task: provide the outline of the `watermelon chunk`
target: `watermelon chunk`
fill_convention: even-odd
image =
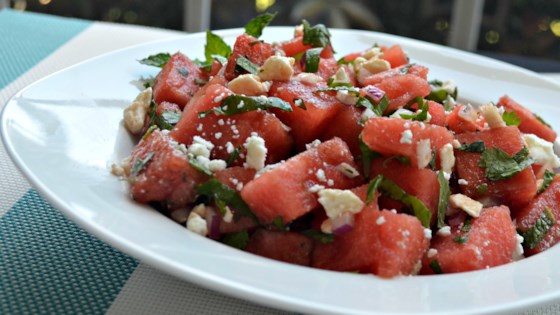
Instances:
[[[196,98],[191,103],[184,111],[180,120],[170,134],[172,138],[187,145],[191,144],[195,136],[199,136],[213,143],[215,147],[210,158],[227,160],[235,148],[242,147],[248,137],[254,132],[264,139],[268,151],[266,159],[267,163],[274,163],[287,157],[291,150],[293,141],[282,122],[273,114],[266,111],[254,111],[228,116],[210,114],[203,118],[199,118],[198,114],[220,105],[221,100],[232,94],[230,90],[219,84],[215,84],[208,87],[204,95]],[[238,159],[235,165],[240,165],[243,159]]]
[[[521,124],[517,127],[524,133],[529,133],[534,134],[539,137],[550,142],[554,142],[556,138],[557,134],[551,127],[547,125],[528,109],[517,102],[508,96],[504,96],[499,99],[497,106],[502,106],[508,111],[514,111],[521,120]]]
[[[392,68],[394,68],[405,65],[409,63],[408,57],[400,45],[396,44],[396,45],[391,46],[388,48],[382,49],[383,53],[382,57],[381,58],[389,62],[390,63]]]
[[[464,222],[451,227],[451,233],[447,235],[438,233],[433,237],[431,245],[432,250],[428,251],[423,261],[421,274],[434,274],[437,270],[435,261],[443,273],[452,273],[478,270],[501,265],[511,262],[517,246],[517,232],[511,219],[509,209],[504,206],[483,209],[479,218],[472,218],[471,225],[466,233],[460,229],[466,229]]]
[[[131,164],[133,172],[129,178],[130,184],[130,189],[133,199],[141,203],[160,202],[165,202],[170,209],[181,208],[194,201],[196,194],[194,187],[209,178],[207,176],[191,167],[185,153],[178,149],[179,144],[168,137],[166,133],[155,130],[145,139],[140,142],[135,148],[131,154]],[[135,167],[139,170],[134,174]]]
[[[304,235],[294,232],[288,232],[272,231],[264,229],[259,229],[252,234],[245,251],[261,256],[284,262],[306,266],[310,265],[312,247],[313,245],[313,241]]]
[[[446,128],[416,121],[410,121],[398,118],[377,117],[369,119],[366,123],[362,132],[362,141],[372,150],[387,156],[397,155],[409,158],[412,166],[424,168],[431,159],[431,153],[434,149],[438,152],[444,145],[453,141],[453,135]],[[428,152],[419,152],[419,140],[429,140]],[[418,157],[423,158],[419,161]]]
[[[322,81],[315,83],[304,82],[296,80],[292,80],[288,82],[274,82],[269,92],[270,96],[278,97],[290,103],[293,110],[292,112],[275,111],[276,116],[285,124],[292,129],[290,132],[294,137],[296,148],[300,151],[304,149],[305,145],[320,137],[320,136],[333,120],[339,111],[344,105],[339,102],[333,94],[329,93],[316,93],[317,90],[327,88],[326,82]],[[294,100],[301,99],[306,108],[305,110],[295,105]]]
[[[182,109],[199,89],[201,87],[197,82],[201,79],[204,83],[208,78],[187,56],[179,52],[172,55],[170,59],[157,75],[154,82],[153,91],[154,102],[159,103],[165,101],[177,104]]]
[[[536,179],[531,167],[527,168],[510,178],[495,181],[491,181],[486,178],[484,169],[479,166],[481,154],[473,152],[467,152],[455,150],[456,163],[455,165],[458,177],[465,180],[466,184],[460,186],[464,194],[470,197],[477,199],[488,197],[493,199],[494,202],[507,205],[514,214],[521,208],[528,204],[536,194]],[[470,144],[476,141],[483,141],[487,149],[492,148],[499,148],[511,156],[520,151],[524,145],[520,131],[516,127],[510,126],[511,127],[495,128],[486,130],[479,132],[464,133],[456,135],[456,139],[462,144]],[[487,187],[482,190],[481,187]]]
[[[379,211],[376,200],[373,200],[370,204],[365,206],[362,211],[355,215],[355,221],[353,229],[344,234],[335,236],[334,242],[325,244],[316,243],[312,259],[312,266],[318,268],[339,271],[372,273],[385,278],[413,274],[424,253],[428,248],[429,242],[425,235],[423,226],[417,218],[406,214],[398,214],[388,210]],[[367,186],[362,186],[353,190],[358,196],[365,200]]]
[[[312,147],[280,164],[274,168],[262,174],[246,184],[241,192],[242,197],[262,223],[270,223],[279,217],[286,224],[318,207],[317,194],[311,188],[317,185],[330,188],[346,189],[358,185],[362,179],[348,177],[337,167],[342,163],[346,163],[352,167],[356,167],[354,160],[346,144],[338,138],[333,139],[320,144],[316,147]]]
[[[271,44],[259,41],[258,39],[244,33],[242,35],[238,36],[234,45],[232,53],[228,60],[224,76],[228,80],[232,80],[240,74],[236,70],[236,62],[239,57],[242,56],[250,60],[254,64],[261,67],[267,59],[274,54],[274,50]]]
[[[465,109],[465,105],[458,105],[453,109],[451,113],[447,116],[446,121],[448,128],[457,134],[469,132],[473,132],[483,130],[485,122],[484,117],[480,116],[473,120],[469,120],[463,117],[460,113]]]
[[[515,216],[517,223],[517,227],[521,232],[525,232],[535,225],[535,224],[543,214],[545,209],[549,209],[554,218],[554,223],[550,229],[545,234],[541,241],[537,243],[534,248],[528,248],[525,245],[525,255],[530,256],[539,253],[551,247],[560,241],[560,222],[558,221],[560,218],[560,177],[556,176],[550,185],[545,191],[538,195],[525,207],[517,212]]]
[[[346,142],[351,152],[355,156],[359,156],[361,153],[359,143],[359,136],[363,128],[360,123],[361,119],[361,110],[354,106],[345,106],[341,105],[335,123],[331,123],[320,137],[320,139],[324,141],[332,139],[334,137],[340,138]]]

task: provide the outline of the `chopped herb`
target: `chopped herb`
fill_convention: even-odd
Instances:
[[[422,98],[420,96],[417,100],[418,104],[418,107],[420,111],[418,114],[418,112],[414,114],[400,114],[400,117],[403,119],[419,121],[426,121],[428,118],[429,102],[423,102]]]
[[[200,86],[201,86],[205,85],[207,82],[208,81],[199,78],[195,78],[194,83]]]
[[[278,215],[272,222],[272,225],[278,229],[278,230],[282,231],[286,231],[286,227],[283,220],[282,216]]]
[[[464,223],[463,224],[462,228],[461,226],[461,231],[465,233],[469,232],[472,225],[472,216],[471,218],[470,216],[466,218]]]
[[[394,155],[386,159],[385,160],[382,165],[383,165],[384,168],[387,168],[387,164],[392,160],[396,160],[403,164],[408,165],[410,165],[410,158],[409,158],[405,156],[398,155]]]
[[[350,83],[337,81],[335,78],[331,77],[327,80],[327,85],[331,88],[342,87],[346,87],[350,88],[354,86]]]
[[[429,265],[429,266],[435,274],[443,274],[443,271],[437,260],[432,260]]]
[[[240,249],[242,250],[246,248],[247,245],[249,240],[249,236],[247,231],[242,231],[240,232],[234,233],[226,235],[220,239],[220,242],[229,246]]]
[[[360,107],[364,107],[369,109],[373,111],[376,115],[380,117],[382,116],[389,105],[388,97],[385,94],[381,99],[378,104],[375,104],[375,103],[371,98],[367,96],[363,97],[360,96],[356,104],[356,106]]]
[[[256,38],[260,37],[264,28],[269,25],[269,23],[273,20],[277,13],[272,13],[266,13],[258,16],[249,21],[247,25],[245,25],[245,33]]]
[[[341,58],[337,60],[337,64],[340,65],[347,65],[352,63],[353,61],[354,60],[348,61],[344,58],[346,57],[341,57]]]
[[[372,160],[381,156],[380,154],[372,150],[364,143],[362,139],[362,135],[360,133],[359,138],[359,146],[361,153],[361,158],[363,165],[363,169],[365,177],[368,178],[370,174],[371,162]]]
[[[202,196],[205,196],[211,200],[223,202],[226,205],[230,206],[234,211],[234,219],[237,220],[240,218],[240,215],[246,216],[251,218],[258,223],[258,219],[256,217],[251,211],[249,207],[237,192],[226,185],[222,183],[218,180],[213,178],[206,182],[197,186],[196,189],[197,193]]]
[[[533,113],[534,117],[540,122],[549,128],[552,128],[550,124],[549,124],[541,117],[535,113]]]
[[[325,47],[330,44],[330,34],[326,26],[322,24],[318,24],[312,27],[310,25],[306,20],[303,20],[303,37],[302,41],[304,45],[309,45],[313,47]]]
[[[515,175],[531,165],[532,161],[529,157],[529,150],[525,147],[512,157],[502,150],[498,148],[486,149],[481,155],[479,162],[480,167],[484,168],[486,178],[492,181],[495,181],[509,178]]]
[[[161,68],[165,66],[171,57],[172,56],[168,53],[158,53],[160,54],[151,55],[146,58],[139,60],[138,59],[139,63],[150,66],[158,67]]]
[[[146,89],[150,87],[153,87],[155,79],[154,77],[150,77],[144,78],[143,77],[139,79],[139,82],[143,84],[141,85]]]
[[[409,64],[405,66],[400,69],[400,73],[403,74],[407,74],[410,69],[414,64]]]
[[[223,100],[220,105],[210,110],[198,113],[198,118],[203,118],[213,112],[218,115],[222,115],[229,116],[257,110],[265,110],[275,108],[288,112],[293,112],[290,103],[286,102],[281,99],[276,97],[252,96],[245,96],[232,94],[224,99]]]
[[[247,58],[243,56],[239,56],[236,61],[236,67],[235,69],[237,73],[247,72],[251,74],[256,74],[258,70],[258,67]]]
[[[356,96],[360,96],[360,91],[354,87],[352,86],[346,86],[341,85],[337,86],[330,86],[327,88],[319,89],[312,92],[314,93],[329,92],[348,91],[348,93],[354,94]]]
[[[429,95],[425,97],[428,100],[436,101],[437,102],[445,105],[449,97],[456,99],[457,97],[458,91],[456,87],[451,94],[447,89],[443,89],[444,84],[445,83],[439,80],[433,80],[429,82],[431,89],[431,91]],[[448,110],[447,107],[446,110]]]
[[[190,166],[196,170],[209,176],[213,175],[212,174],[212,172],[195,157],[189,155],[188,159],[189,161]]]
[[[502,115],[502,118],[504,122],[505,122],[507,126],[519,126],[521,122],[521,118],[513,111],[510,112],[504,111]]]
[[[188,77],[189,72],[188,68],[184,67],[177,67],[176,70],[184,77]]]
[[[431,169],[435,171],[436,169],[437,151],[435,148],[432,151],[432,157],[428,165],[429,165]]]
[[[322,48],[313,48],[306,50],[303,57],[305,61],[304,71],[310,73],[315,73],[318,71],[319,67],[320,59],[320,55]]]
[[[541,186],[538,190],[537,194],[539,194],[545,191],[549,186],[553,180],[556,174],[553,172],[549,170],[545,170],[545,172],[543,178],[543,182]]]
[[[321,242],[322,244],[326,244],[331,243],[334,241],[334,235],[332,234],[323,233],[323,232],[311,229],[307,230],[300,232],[304,235],[314,240]]]
[[[398,201],[404,205],[411,210],[414,215],[418,218],[424,227],[430,227],[431,214],[430,210],[426,207],[424,203],[416,197],[408,194],[394,182],[380,175],[377,176],[382,178],[381,180],[375,179],[372,181],[380,181],[375,185],[381,194],[391,199]],[[368,187],[368,193],[373,193],[374,191],[369,191],[370,189]],[[368,198],[372,198],[369,195]]]
[[[378,188],[380,184],[383,179],[383,176],[376,176],[369,184],[368,186],[366,200],[366,204],[372,203],[370,202],[373,201],[375,194],[378,190]]]
[[[447,210],[449,199],[451,193],[448,180],[445,177],[444,173],[441,169],[438,173],[437,178],[439,186],[439,192],[437,216],[437,227],[440,228],[446,226],[445,221],[445,215]]]
[[[545,236],[555,223],[555,219],[549,207],[545,209],[535,224],[524,233],[519,233],[524,237],[523,245],[530,249],[534,249],[543,240]]]
[[[485,183],[482,184],[477,186],[476,189],[476,194],[481,195],[483,195],[487,193],[488,191],[488,185]]]
[[[149,136],[154,130],[158,129],[158,126],[156,125],[151,125],[142,137],[142,140],[144,140],[149,137]]]
[[[227,166],[231,166],[235,160],[236,161],[239,158],[243,147],[242,146],[238,146],[229,156],[226,161]]]
[[[221,37],[215,34],[208,30],[206,34],[205,55],[207,64],[211,64],[211,60],[215,59],[215,55],[220,56],[224,58],[228,58],[232,52],[231,48],[227,45]]]
[[[485,151],[485,145],[483,141],[476,141],[470,144],[463,144],[459,149],[460,151],[469,152],[481,153]]]
[[[297,98],[293,100],[295,106],[300,108],[304,110],[308,110],[307,109],[303,100],[304,99],[298,98]]]
[[[251,42],[250,41],[249,45],[252,46],[259,44],[264,43],[264,40],[256,40]]]
[[[460,235],[462,236],[458,236],[452,239],[452,241],[453,241],[459,244],[463,244],[467,242],[468,240],[468,236],[464,235]]]
[[[143,159],[137,159],[131,170],[131,175],[133,176],[137,176],[144,168],[153,157],[154,156],[154,152],[148,152]]]

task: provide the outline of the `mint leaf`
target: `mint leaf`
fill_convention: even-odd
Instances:
[[[172,56],[168,53],[158,53],[158,54],[147,56],[149,57],[139,60],[138,61],[138,62],[145,65],[157,67],[161,68],[165,66],[170,59],[171,57]]]
[[[204,165],[195,157],[189,155],[189,158],[188,158],[190,166],[196,170],[209,176],[213,175],[213,173]]]
[[[522,244],[526,247],[530,249],[534,249],[543,240],[545,236],[555,223],[555,219],[549,207],[545,209],[539,218],[532,227],[525,232],[521,233],[524,239]]]
[[[276,12],[272,14],[270,13],[266,13],[258,16],[249,21],[247,25],[245,25],[245,33],[256,38],[260,37],[264,28],[269,25],[269,23],[273,20],[277,13],[278,12]]]
[[[248,58],[241,56],[239,56],[236,61],[236,72],[241,73],[245,71],[251,74],[256,74],[258,70],[258,66],[251,62]],[[242,69],[241,70],[240,72],[237,68],[238,68]]]
[[[310,73],[315,73],[318,71],[320,62],[320,54],[322,50],[322,48],[312,48],[305,51],[304,56],[305,63],[304,67],[304,71]]]
[[[452,241],[453,241],[459,244],[463,244],[467,242],[468,238],[468,236],[464,235],[460,235],[462,236],[458,236],[452,239]]]
[[[238,220],[241,215],[249,217],[256,221],[258,224],[258,220],[256,217],[251,211],[249,207],[241,197],[239,193],[216,179],[212,178],[206,182],[197,186],[196,190],[199,195],[205,196],[212,201],[230,206],[234,211],[234,219]]]
[[[356,106],[360,107],[364,107],[369,109],[371,110],[379,117],[383,116],[384,112],[388,108],[389,104],[388,98],[385,94],[377,104],[369,97],[367,96],[364,97],[360,96],[356,104]]]
[[[326,26],[322,24],[318,24],[312,27],[310,25],[305,19],[302,23],[303,25],[303,37],[302,41],[304,45],[308,45],[314,47],[325,47],[330,44],[330,34]]]
[[[444,222],[449,200],[450,195],[451,193],[448,180],[445,177],[444,172],[440,170],[438,173],[437,178],[439,186],[439,192],[437,216],[437,228],[441,228],[447,225]]]
[[[485,145],[483,141],[476,141],[470,144],[462,144],[460,148],[459,149],[460,151],[469,152],[481,153],[485,151]]]
[[[242,146],[238,146],[229,156],[226,161],[226,164],[229,166],[240,157],[241,152],[243,148]]]
[[[137,159],[134,164],[131,170],[131,175],[133,176],[137,176],[145,167],[148,163],[153,157],[154,156],[154,152],[148,152],[143,159]]]
[[[431,214],[430,210],[425,206],[423,202],[416,197],[408,194],[394,182],[381,175],[377,176],[382,178],[380,179],[377,178],[372,181],[377,183],[375,185],[379,192],[385,196],[389,198],[400,202],[413,212],[413,213],[420,221],[424,227],[430,227]],[[373,193],[373,188],[368,187],[368,193]]]
[[[420,111],[414,114],[408,115],[410,114],[400,114],[401,119],[420,121],[426,121],[428,118],[429,102],[423,102],[422,98],[420,96],[417,100],[418,103],[418,107]]]
[[[513,111],[510,112],[504,111],[502,115],[502,119],[503,119],[507,126],[519,126],[521,122],[521,118]]]
[[[241,250],[245,249],[249,241],[249,236],[247,231],[242,231],[236,233],[228,234],[224,236],[220,239],[220,242],[227,245]]]
[[[203,118],[213,112],[218,115],[222,115],[229,116],[257,110],[267,110],[273,108],[288,112],[293,112],[290,103],[286,102],[279,98],[275,97],[253,96],[235,95],[230,95],[223,100],[220,105],[207,111],[201,112],[198,115],[199,118]]]
[[[429,265],[430,269],[436,274],[443,274],[443,271],[437,260],[432,260]]]
[[[376,158],[381,157],[382,156],[378,153],[372,150],[364,143],[362,139],[362,135],[360,133],[359,138],[359,147],[361,152],[361,156],[360,157],[362,161],[363,165],[364,176],[368,179],[370,175],[371,161]]]
[[[286,231],[287,229],[284,223],[283,218],[283,217],[279,215],[272,221],[272,225],[278,229],[278,230],[282,231]]]
[[[531,165],[532,161],[528,158],[529,152],[525,147],[512,157],[502,150],[498,148],[486,149],[481,155],[479,162],[479,166],[485,169],[485,175],[489,180],[494,181],[510,178]]]
[[[232,53],[231,49],[224,41],[221,37],[215,34],[208,30],[206,33],[206,39],[205,52],[206,62],[210,64],[213,59],[214,59],[214,55],[220,56],[224,58],[228,58]]]
[[[539,194],[545,191],[549,186],[553,180],[556,174],[554,172],[547,170],[546,169],[543,178],[543,182],[540,188],[538,189],[537,194]]]

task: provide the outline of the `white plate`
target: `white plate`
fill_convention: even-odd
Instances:
[[[52,75],[24,89],[9,101],[2,115],[2,135],[6,146],[13,159],[32,183],[52,204],[85,229],[124,252],[168,273],[229,295],[278,308],[305,313],[336,314],[491,314],[507,314],[559,300],[560,294],[560,246],[522,261],[487,270],[450,275],[407,277],[385,280],[373,276],[324,271],[277,262],[242,252],[194,234],[151,209],[134,203],[129,198],[125,184],[109,173],[109,165],[128,155],[134,143],[121,124],[122,111],[139,92],[131,82],[143,76],[154,75],[157,69],[141,65],[136,61],[151,54],[181,50],[192,58],[203,58],[204,34],[194,34],[181,38],[146,44],[103,55]],[[427,43],[377,33],[345,30],[332,30],[334,47],[340,55],[365,49],[375,43],[386,45],[400,43],[415,62],[429,66],[431,79],[453,79],[458,85],[461,98],[478,104],[495,100],[506,93],[542,116],[560,131],[559,86],[528,71],[479,56]],[[265,29],[264,39],[279,40],[291,37],[292,28],[270,28]],[[238,29],[219,32],[230,44],[242,30]]]

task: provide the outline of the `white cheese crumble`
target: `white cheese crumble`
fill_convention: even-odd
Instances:
[[[337,169],[338,170],[343,173],[346,177],[350,178],[354,178],[360,175],[358,171],[353,167],[347,163],[345,162],[343,162],[336,167]]]
[[[412,144],[412,140],[413,136],[412,131],[409,129],[405,129],[401,134],[400,143],[403,143]]]
[[[339,216],[344,212],[353,213],[353,214],[357,213],[361,211],[364,205],[363,201],[350,190],[328,189],[324,189],[318,192],[319,197],[318,201],[324,208],[326,213],[329,218],[335,218]]]
[[[227,86],[230,90],[236,94],[241,94],[250,96],[254,96],[263,95],[267,93],[267,89],[263,84],[260,77],[252,74],[242,74],[230,81]]]
[[[354,105],[357,103],[358,99],[358,97],[357,96],[353,94],[348,92],[347,90],[339,90],[338,92],[337,90],[336,98],[341,102],[344,104],[349,105]]]
[[[476,218],[480,216],[480,213],[483,207],[483,204],[465,195],[461,194],[454,194],[449,197],[449,205],[455,208],[461,209],[471,216]]]
[[[496,128],[505,127],[506,125],[498,109],[492,103],[488,103],[480,107],[480,110],[482,115],[485,119],[486,122],[490,128]]]
[[[267,154],[267,150],[264,139],[260,137],[254,132],[251,136],[246,139],[244,146],[247,150],[246,161],[243,166],[247,168],[252,168],[258,171],[264,168]]]
[[[312,193],[316,193],[324,189],[325,189],[325,187],[321,185],[317,184],[315,184],[309,188],[308,191]]]
[[[306,149],[309,150],[309,149],[318,147],[321,143],[322,142],[318,139],[313,140],[311,143],[306,144]]]
[[[318,180],[322,182],[326,182],[327,180],[325,173],[323,169],[318,169],[315,174]]]
[[[446,236],[450,236],[451,234],[451,230],[450,226],[445,226],[441,228],[436,232],[436,235],[445,237]]]
[[[441,169],[442,170],[447,173],[451,173],[456,161],[455,159],[453,145],[448,143],[447,143],[440,149],[440,153]]]
[[[459,185],[465,186],[469,184],[467,180],[463,179],[459,179],[458,182]]]
[[[432,159],[432,156],[431,143],[430,139],[424,139],[418,141],[416,150],[417,156],[418,169],[420,169],[424,168],[429,164]]]
[[[186,227],[189,230],[200,235],[204,236],[208,235],[208,228],[207,221],[200,215],[194,211],[193,212],[192,210],[187,219]]]
[[[381,225],[385,223],[386,221],[385,217],[383,216],[379,216],[376,221],[376,222],[377,225]]]
[[[424,228],[424,237],[429,240],[433,239],[432,238],[432,230],[428,228]]]
[[[438,252],[437,249],[431,248],[427,251],[427,256],[428,258],[432,258],[436,256]]]
[[[522,244],[524,240],[524,239],[521,235],[517,234],[516,235],[516,246],[515,250],[513,254],[512,260],[515,261],[519,260],[523,258],[524,258],[524,250]]]
[[[270,57],[269,57],[259,69],[257,74],[262,81],[288,81],[292,76],[294,72],[293,67],[295,60],[294,58],[275,55]]]
[[[144,126],[146,116],[151,102],[152,96],[152,89],[153,88],[149,87],[138,94],[134,101],[124,110],[123,115],[123,122],[125,127],[130,133],[135,134],[139,134],[142,130]]]
[[[555,168],[560,167],[560,162],[559,158],[555,155],[552,143],[540,138],[533,134],[524,134],[523,139],[529,151],[529,156],[533,159],[535,164],[542,165],[547,168]]]

